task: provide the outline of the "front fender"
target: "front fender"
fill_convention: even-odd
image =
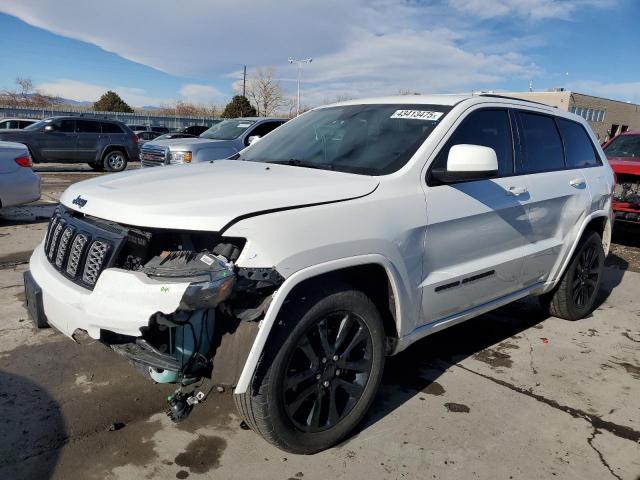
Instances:
[[[269,335],[284,302],[293,288],[302,282],[311,278],[334,271],[360,265],[375,264],[381,265],[387,273],[393,290],[396,314],[396,322],[399,327],[403,315],[401,299],[406,297],[403,286],[399,278],[399,274],[393,264],[384,256],[377,254],[368,254],[358,256],[334,260],[302,269],[290,275],[274,294],[270,305],[264,317],[260,322],[259,329],[237,383],[234,393],[239,394],[246,392],[258,365],[259,360],[267,342]]]

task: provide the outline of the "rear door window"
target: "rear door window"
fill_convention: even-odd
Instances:
[[[554,119],[549,116],[522,111],[518,112],[519,124],[520,149],[516,158],[516,174],[526,174],[565,169],[563,144]]]
[[[77,131],[80,133],[101,133],[101,127],[99,122],[93,121],[81,120],[76,121],[77,127]]]
[[[123,132],[120,126],[116,124],[112,123],[108,123],[104,122],[106,123],[102,123],[102,132],[105,133],[123,133]]]
[[[500,109],[483,109],[471,113],[462,121],[435,160],[432,168],[445,169],[450,148],[455,145],[468,144],[490,147],[496,152],[498,163],[498,176],[508,176],[513,174],[513,146],[510,122],[508,112]]]
[[[62,132],[75,133],[76,121],[73,119],[62,119],[64,120],[60,120],[56,123],[58,128],[57,127],[58,131]]]
[[[564,141],[567,168],[583,168],[587,167],[598,166],[602,164],[587,133],[582,125],[578,123],[564,119],[558,118],[557,122]]]

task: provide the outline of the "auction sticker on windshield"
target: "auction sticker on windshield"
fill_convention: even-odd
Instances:
[[[412,110],[396,110],[391,116],[390,118],[396,118],[415,119],[422,120],[437,121],[443,114],[443,112],[432,111]]]

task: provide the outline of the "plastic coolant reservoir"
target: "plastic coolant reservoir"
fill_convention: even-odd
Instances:
[[[187,384],[197,380],[197,378],[190,378],[188,369],[194,365],[189,365],[190,361],[196,352],[208,359],[214,334],[215,318],[215,310],[206,310],[208,311],[180,312],[176,317],[176,322],[188,322],[184,325],[175,328],[175,344],[174,355],[185,371],[174,371],[158,369],[150,367],[149,372],[152,379],[159,383],[180,383]]]

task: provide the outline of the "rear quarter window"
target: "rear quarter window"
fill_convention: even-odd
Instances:
[[[520,147],[516,161],[516,173],[521,174],[535,173],[565,169],[563,145],[554,118],[549,116],[526,112],[518,112],[518,122],[520,141]]]
[[[582,168],[603,165],[588,135],[583,126],[576,122],[560,118],[558,118],[557,122],[564,141],[566,156],[567,168]]]

